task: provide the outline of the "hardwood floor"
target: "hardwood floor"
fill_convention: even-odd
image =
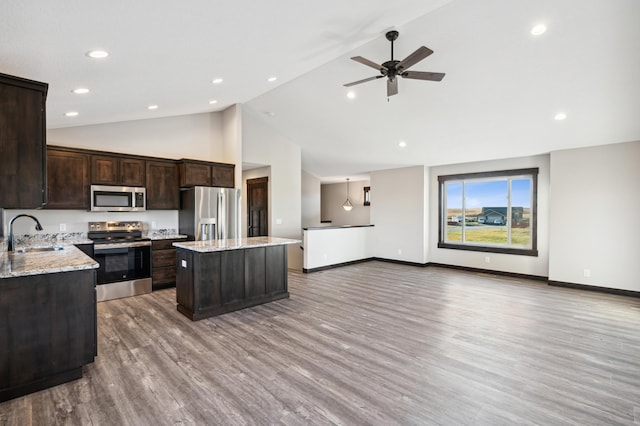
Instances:
[[[550,286],[539,282],[456,271],[437,267],[422,268],[378,262],[368,262],[310,274],[289,272],[290,298],[193,323],[176,311],[174,289],[164,290],[151,294],[98,304],[99,354],[95,363],[85,367],[83,379],[0,404],[0,425],[91,424],[95,425],[236,424],[365,424],[598,425],[640,424],[640,299]]]

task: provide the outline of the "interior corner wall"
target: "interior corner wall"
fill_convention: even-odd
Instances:
[[[371,222],[374,226],[374,256],[380,258],[424,264],[427,260],[427,256],[425,220],[426,213],[425,208],[428,191],[425,179],[425,166],[412,167],[371,172]]]
[[[297,239],[302,240],[301,211],[301,148],[296,145],[264,123],[256,112],[245,106],[242,112],[243,162],[257,164],[271,165],[271,176],[270,181],[271,199],[270,236]],[[303,261],[301,244],[293,244],[288,246],[288,254],[289,268],[302,270]]]
[[[436,263],[544,277],[548,277],[549,259],[549,189],[550,185],[549,162],[549,155],[523,157],[434,167],[430,168],[429,177],[430,194],[429,199],[429,210],[431,214],[429,221],[429,262]],[[528,168],[539,168],[538,182],[537,217],[537,241],[538,257],[507,254],[481,252],[438,248],[439,232],[439,187],[438,176],[445,175],[495,171]],[[490,263],[485,263],[488,256]]]
[[[370,210],[370,206],[364,206],[364,187],[371,185],[369,180],[349,182],[349,198],[353,206],[352,211],[345,211],[342,206],[346,200],[347,194],[347,186],[346,182],[321,185],[321,221],[331,220],[330,226],[353,225],[367,225],[371,223]]]
[[[222,158],[221,162],[235,164],[235,175],[234,184],[235,188],[242,188],[242,137],[242,105],[236,104],[227,108],[221,113],[222,119]]]
[[[640,233],[636,216],[640,211],[640,141],[551,152],[551,211],[549,280],[633,291],[640,291]]]
[[[248,234],[248,211],[247,180],[264,177],[268,178],[267,188],[268,196],[267,204],[268,230],[268,235],[271,235],[272,200],[271,177],[271,167],[267,166],[244,171],[241,176],[242,182],[240,187],[242,196],[242,218],[241,220],[242,224],[241,235],[245,238]]]
[[[213,112],[160,118],[109,123],[47,130],[47,144],[139,155],[176,159],[185,158],[209,161],[223,162],[223,131],[222,114]]]
[[[301,199],[301,224],[303,228],[308,227],[317,227],[321,226],[321,180],[315,176],[303,170],[301,174],[301,186],[302,190]]]

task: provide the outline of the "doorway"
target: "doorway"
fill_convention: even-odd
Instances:
[[[247,179],[247,210],[248,214],[247,221],[247,237],[268,236],[268,177],[260,177],[262,178]]]

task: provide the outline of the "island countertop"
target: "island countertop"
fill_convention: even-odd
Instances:
[[[293,244],[301,243],[301,240],[262,236],[264,237],[252,237],[237,239],[211,240],[202,241],[174,242],[172,245],[176,247],[198,252],[210,252],[242,249]]]
[[[76,247],[72,245],[64,245],[61,250],[23,253],[17,252],[9,252],[3,251],[0,255],[0,278],[6,278],[53,273],[74,271],[99,268],[99,264]]]

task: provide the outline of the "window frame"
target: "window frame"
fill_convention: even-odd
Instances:
[[[511,254],[538,257],[537,242],[537,184],[539,168],[527,168],[525,169],[519,169],[459,174],[438,176],[439,192],[438,232],[439,232],[438,248],[442,248],[458,250]],[[532,185],[531,192],[532,201],[531,210],[531,248],[502,247],[489,245],[458,243],[446,242],[445,235],[447,229],[445,225],[446,214],[445,210],[445,193],[444,188],[446,183],[450,181],[462,181],[464,187],[464,181],[468,180],[498,178],[507,178],[524,175],[524,176],[530,176]],[[508,185],[510,198],[511,185]],[[509,228],[508,232],[510,232],[511,222],[509,220]]]

